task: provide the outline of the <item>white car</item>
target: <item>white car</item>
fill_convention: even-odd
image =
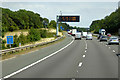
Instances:
[[[87,40],[92,40],[92,34],[87,34],[86,39]]]
[[[119,39],[116,37],[110,37],[109,41],[108,42],[109,46],[111,44],[118,44],[119,46]]]
[[[81,39],[81,36],[82,38],[81,33],[76,33],[75,36],[75,40],[78,39],[82,40]]]

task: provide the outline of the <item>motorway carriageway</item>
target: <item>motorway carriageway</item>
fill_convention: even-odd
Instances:
[[[118,78],[118,58],[116,55],[118,52],[118,45],[107,45],[107,43],[105,42],[100,42],[95,38],[92,39],[94,40],[85,40],[85,38],[84,38],[81,40],[74,40],[74,38],[69,35],[65,34],[66,36],[66,38],[62,41],[56,44],[54,44],[45,48],[40,49],[36,51],[32,52],[28,54],[22,55],[12,59],[3,61],[2,64],[3,74],[4,78]]]

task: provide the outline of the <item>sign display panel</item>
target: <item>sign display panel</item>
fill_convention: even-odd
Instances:
[[[59,22],[80,22],[80,16],[59,16]]]
[[[13,36],[7,36],[7,44],[13,44]]]

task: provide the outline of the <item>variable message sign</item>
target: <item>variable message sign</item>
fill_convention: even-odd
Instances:
[[[59,16],[59,17],[58,21],[61,22],[80,22],[80,16]]]

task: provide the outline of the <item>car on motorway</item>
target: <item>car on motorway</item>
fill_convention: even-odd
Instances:
[[[72,31],[70,30],[69,32],[68,30],[68,34],[72,35]]]
[[[110,39],[108,41],[109,46],[111,44],[115,44],[119,45],[119,39],[116,37],[110,37]]]
[[[107,43],[107,36],[103,35],[100,37],[100,43],[102,41],[106,41]]]
[[[75,36],[75,40],[80,39],[80,41],[82,37],[80,32],[78,33],[76,33]]]
[[[76,32],[77,34],[77,29],[72,29],[72,36],[75,36]]]
[[[87,34],[87,32],[82,32],[82,37],[85,38],[86,38]]]
[[[87,40],[92,40],[92,34],[87,34],[86,39]]]
[[[106,36],[111,37],[111,34],[109,33],[106,34],[108,35]]]

